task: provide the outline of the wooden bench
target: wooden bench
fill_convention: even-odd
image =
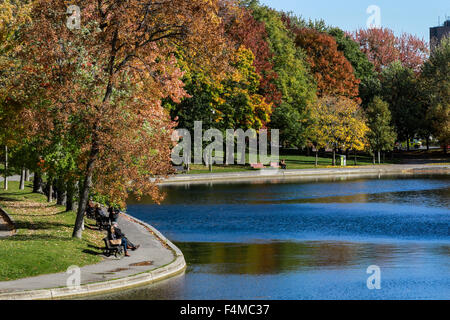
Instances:
[[[265,168],[264,164],[260,163],[256,164],[252,164],[250,165],[252,169],[258,170],[263,169]]]
[[[279,162],[271,162],[270,164],[271,168],[278,169],[280,169],[281,168],[278,163]]]
[[[186,167],[184,166],[174,166],[174,168],[176,171],[176,173],[180,173],[184,174],[189,172],[188,171]]]
[[[105,237],[103,240],[105,244],[104,255],[108,257],[112,255],[113,255],[117,258],[122,258],[124,254],[124,249],[122,245],[112,245],[108,237]]]

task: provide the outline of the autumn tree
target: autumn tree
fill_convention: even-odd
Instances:
[[[411,34],[403,33],[397,38],[392,30],[385,28],[372,28],[370,29],[361,29],[354,32],[353,37],[360,45],[361,49],[375,66],[375,70],[380,73],[395,61],[400,61],[403,66],[413,70],[418,73],[422,65],[429,53],[428,45],[425,41]]]
[[[267,40],[270,49],[273,54],[271,61],[278,76],[275,83],[282,94],[281,104],[274,109],[271,119],[270,127],[276,129],[280,129],[280,137],[282,145],[286,147],[304,147],[307,142],[305,133],[307,128],[306,124],[307,116],[306,109],[308,105],[316,100],[316,87],[314,79],[310,73],[305,53],[302,49],[295,46],[295,35],[287,28],[282,19],[282,14],[274,10],[260,4],[256,1],[251,1],[245,5],[251,10],[252,14],[257,21],[265,23],[267,34]]]
[[[8,160],[11,147],[20,142],[21,134],[23,134],[23,128],[21,116],[26,99],[21,99],[11,94],[11,88],[17,85],[14,79],[15,71],[20,68],[15,58],[15,48],[21,45],[19,37],[22,27],[29,21],[30,5],[30,1],[24,0],[5,0],[0,3],[0,124],[0,143],[3,147],[4,155],[4,188],[8,190],[8,171],[9,165]]]
[[[296,36],[296,44],[307,52],[308,56],[308,61],[317,83],[318,91],[318,96],[321,97],[329,95],[334,96],[344,96],[354,100],[358,103],[360,102],[358,88],[360,81],[354,75],[353,67],[338,48],[336,41],[333,37],[325,33],[319,32],[313,29],[305,28],[298,29],[294,29]]]
[[[168,97],[178,102],[185,94],[181,80],[182,73],[173,54],[181,46],[190,53],[189,57],[197,64],[203,64],[205,68],[214,65],[220,66],[225,50],[221,37],[223,26],[218,15],[218,1],[195,0],[131,1],[74,1],[81,8],[82,20],[81,30],[70,30],[66,25],[66,6],[63,0],[37,0],[34,4],[32,14],[33,22],[26,30],[27,47],[23,54],[23,60],[28,61],[27,76],[45,88],[46,99],[50,101],[49,107],[30,111],[29,121],[35,121],[35,130],[51,130],[55,124],[60,125],[63,134],[73,133],[81,152],[76,162],[82,173],[80,200],[73,236],[80,239],[84,213],[91,190],[106,196],[114,202],[123,203],[131,190],[139,197],[146,193],[157,201],[161,199],[157,185],[149,178],[166,175],[171,169],[170,158],[170,136],[172,124],[160,101]]]
[[[166,107],[170,110],[171,115],[178,123],[178,127],[194,131],[194,121],[202,121],[205,129],[214,128],[224,131],[231,128],[252,129],[258,130],[266,126],[269,121],[272,110],[272,103],[267,102],[264,96],[260,95],[260,76],[257,72],[254,63],[255,56],[250,50],[242,46],[231,55],[229,61],[229,67],[223,78],[214,78],[209,73],[198,70],[192,70],[187,63],[183,63],[185,89],[190,96],[183,99],[181,103],[166,103]]]
[[[397,136],[391,122],[392,122],[392,118],[388,103],[384,102],[380,97],[375,97],[371,103],[368,106],[366,110],[367,119],[367,123],[370,130],[368,134],[368,140],[370,148],[375,157],[376,152],[378,155],[378,163],[381,163],[381,152],[392,151],[396,141]]]
[[[331,149],[333,154],[332,161],[332,165],[336,166],[336,151],[339,149],[352,149],[356,151],[364,150],[366,143],[366,135],[368,130],[362,110],[360,106],[352,100],[344,97],[334,97],[326,96],[321,98],[314,104],[309,107],[311,115],[311,121],[308,132],[309,140],[317,149],[327,147]],[[316,160],[317,158],[317,151],[316,152]]]
[[[272,103],[277,107],[281,102],[282,95],[276,85],[277,73],[274,69],[273,60],[274,55],[267,42],[268,36],[265,23],[254,18],[250,9],[240,6],[232,6],[228,3],[225,3],[221,6],[224,8],[222,14],[224,21],[226,34],[230,37],[233,44],[237,49],[243,46],[248,49],[253,53],[254,57],[253,65],[260,77],[259,94],[263,96],[268,103]]]

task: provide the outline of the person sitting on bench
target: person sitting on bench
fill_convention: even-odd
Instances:
[[[280,166],[282,170],[286,170],[287,167],[286,162],[285,160],[281,160]]]
[[[111,222],[111,224],[115,222],[118,222],[118,219],[120,215],[120,210],[118,208],[114,207],[109,207],[108,211],[109,213],[109,218]]]
[[[95,219],[95,211],[96,209],[94,203],[90,200],[88,203],[86,210],[86,216],[90,219]]]
[[[136,246],[128,240],[119,228],[117,223],[115,222],[114,222],[111,227],[108,233],[108,238],[112,244],[116,245],[120,245],[123,246],[125,255],[127,257],[131,257],[128,253],[128,249],[130,249],[134,251],[138,249],[141,246],[139,245]],[[120,242],[120,244],[118,240],[122,240]]]

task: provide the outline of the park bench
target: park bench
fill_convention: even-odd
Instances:
[[[103,240],[105,244],[104,255],[108,257],[109,257],[112,255],[113,255],[117,258],[122,258],[124,254],[124,249],[122,245],[113,245],[108,238],[109,237],[105,237]]]
[[[264,164],[260,163],[256,164],[251,164],[251,168],[257,170],[263,169],[265,168]]]
[[[271,162],[270,164],[271,168],[278,169],[282,168],[280,167],[278,162]]]
[[[184,174],[188,173],[188,171],[186,167],[187,166],[175,166],[173,167],[176,171],[176,173],[180,173]]]

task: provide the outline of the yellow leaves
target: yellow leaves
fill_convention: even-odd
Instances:
[[[366,144],[366,136],[369,130],[365,122],[360,106],[350,99],[342,97],[323,97],[316,103],[309,106],[309,110],[312,120],[309,130],[310,139],[312,143],[320,147],[327,147],[359,150],[363,150]]]

